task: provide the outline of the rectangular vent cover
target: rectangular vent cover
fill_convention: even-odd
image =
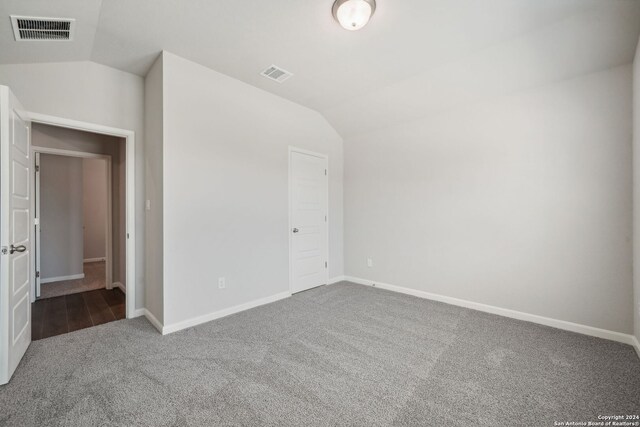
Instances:
[[[11,19],[15,38],[16,41],[73,41],[75,26],[75,19],[65,18],[48,18],[20,16],[11,15]]]
[[[290,78],[293,74],[285,70],[274,65],[272,65],[262,72],[261,75],[277,82],[281,83]]]

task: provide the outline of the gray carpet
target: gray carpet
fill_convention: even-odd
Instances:
[[[599,414],[640,414],[640,362],[632,347],[373,288],[344,283],[309,291],[284,300],[163,337],[143,318],[115,322],[33,343],[10,384],[0,388],[0,426],[203,426],[226,425],[307,426],[349,425],[456,426],[552,426],[554,421],[594,421]]]

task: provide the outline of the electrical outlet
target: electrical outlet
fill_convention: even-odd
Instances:
[[[371,258],[367,258],[367,266],[369,267],[373,267],[373,260]]]
[[[226,287],[226,279],[224,277],[220,277],[218,280],[218,285],[219,289],[225,289]]]

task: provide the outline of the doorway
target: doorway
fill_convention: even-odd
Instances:
[[[328,283],[328,156],[290,147],[289,152],[289,209],[290,287],[291,293],[300,292]]]
[[[143,310],[135,311],[136,278],[135,175],[135,135],[134,131],[28,112],[8,87],[0,84],[0,314],[0,374],[0,385],[5,384],[9,381],[32,340],[32,319],[38,315],[32,312],[32,304],[35,300],[36,269],[33,249],[36,227],[34,188],[32,173],[35,168],[34,154],[32,150],[32,132],[34,123],[117,137],[124,141],[126,147],[121,152],[126,179],[123,185],[125,220],[121,226],[125,239],[122,254],[126,280],[124,286],[128,294],[126,301],[126,318],[139,316]]]
[[[34,218],[35,298],[32,309],[32,339],[36,340],[126,318],[126,203],[125,192],[126,186],[125,139],[66,128],[32,123],[32,150],[35,161],[34,175]]]
[[[111,241],[112,217],[111,156],[83,153],[86,157],[64,154],[51,154],[35,151],[36,164],[35,177],[35,191],[36,245],[35,249],[36,263],[36,299],[46,299],[96,289],[111,288],[112,245]]]

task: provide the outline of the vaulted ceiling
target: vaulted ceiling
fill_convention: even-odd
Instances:
[[[344,31],[333,19],[330,12],[333,0],[20,0],[1,0],[0,5],[0,63],[56,62],[89,60],[143,76],[162,49],[166,50],[318,111],[345,137],[414,119],[443,110],[632,62],[640,30],[640,0],[377,0],[378,8],[369,25],[358,32]],[[9,14],[73,18],[77,19],[76,39],[71,42],[14,42]],[[279,85],[258,74],[273,63],[295,74],[292,78]]]

